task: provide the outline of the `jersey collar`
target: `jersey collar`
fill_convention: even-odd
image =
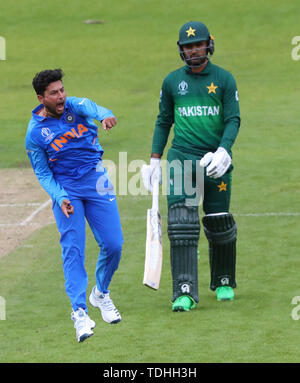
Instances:
[[[43,105],[41,104],[36,107],[36,108],[32,110],[32,115],[34,119],[40,121],[42,121],[47,117],[41,116],[38,114],[43,107]]]
[[[43,104],[41,104],[36,107],[36,108],[32,110],[32,115],[34,119],[38,121],[42,121],[48,118],[48,117],[41,116],[38,114],[43,107]],[[65,108],[63,113],[62,116],[65,114],[68,109],[68,107],[65,103]]]
[[[187,74],[190,74],[198,76],[198,75],[202,76],[203,75],[208,75],[210,73],[212,64],[211,63],[209,59],[208,58],[208,62],[205,68],[199,73],[193,73],[190,67],[186,65],[185,67],[184,67]]]

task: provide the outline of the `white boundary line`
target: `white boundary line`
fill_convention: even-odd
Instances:
[[[300,216],[300,212],[268,212],[264,213],[235,213],[231,213],[235,216],[241,216],[252,217],[250,216],[257,217],[263,217],[282,216]]]
[[[289,216],[296,217],[300,216],[300,212],[276,212],[256,213],[236,213],[232,212],[233,216],[236,217],[268,217],[285,216]],[[142,219],[146,220],[146,215],[144,216],[128,216],[124,217],[121,216],[121,220],[122,222],[122,218],[125,219],[143,220]],[[166,219],[168,215],[162,215],[162,218]]]
[[[39,205],[39,207],[29,216],[24,220],[20,223],[9,223],[1,224],[0,222],[0,227],[14,227],[30,225],[34,225],[35,224],[30,222],[39,212],[45,208],[51,203],[51,198],[42,204],[14,204],[17,206],[35,206]],[[231,213],[237,217],[274,217],[279,216],[296,217],[300,216],[300,212],[267,212],[263,213]],[[122,219],[146,220],[146,215],[142,216],[121,216],[121,221]],[[167,218],[167,216],[162,216],[163,218]],[[7,204],[7,205],[11,206],[11,204]],[[1,206],[5,205],[3,203]]]

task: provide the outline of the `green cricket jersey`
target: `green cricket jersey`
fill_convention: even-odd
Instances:
[[[203,71],[195,75],[187,65],[170,73],[165,79],[162,86],[159,107],[159,113],[156,122],[152,146],[152,153],[163,154],[171,128],[174,122],[174,136],[172,147],[189,153],[200,154],[210,151],[214,151],[221,145],[231,154],[231,148],[239,131],[240,119],[238,93],[234,77],[227,71],[209,62]]]

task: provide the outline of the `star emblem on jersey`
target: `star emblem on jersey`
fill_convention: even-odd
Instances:
[[[220,185],[217,185],[218,189],[219,187],[219,192],[223,191],[227,191],[227,184],[226,184],[222,181]]]
[[[208,87],[207,85],[208,90],[208,94],[212,93],[216,94],[216,91],[215,90],[219,87],[215,85],[214,86],[213,81]]]
[[[187,37],[194,36],[195,36],[196,29],[193,29],[191,26],[187,31],[186,29]]]

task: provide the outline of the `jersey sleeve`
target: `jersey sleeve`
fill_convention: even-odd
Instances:
[[[230,73],[226,80],[224,92],[223,105],[224,117],[224,121],[225,127],[223,136],[220,145],[224,148],[229,152],[230,152],[233,145],[238,134],[240,125],[240,116],[239,101],[238,92],[235,80],[233,76]]]
[[[80,116],[86,118],[91,118],[100,121],[104,120],[106,118],[111,117],[115,117],[111,110],[107,109],[104,107],[98,105],[90,99],[86,98],[68,97],[68,100],[69,104],[74,112]]]
[[[152,143],[152,153],[158,153],[162,155],[167,142],[171,127],[174,122],[174,102],[170,90],[169,91],[167,77],[162,84],[162,88],[160,94],[159,109],[159,113],[156,120],[154,133]]]
[[[26,140],[26,150],[35,174],[39,182],[44,189],[50,196],[52,200],[56,202],[61,206],[64,199],[68,199],[68,194],[55,180],[52,172],[48,165],[48,160],[46,154],[43,149],[36,144],[31,139],[27,137]]]

